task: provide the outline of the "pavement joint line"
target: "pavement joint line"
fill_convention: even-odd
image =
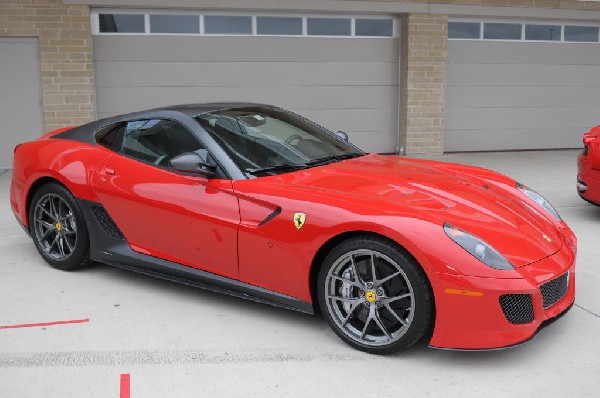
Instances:
[[[168,365],[225,365],[237,363],[295,363],[321,361],[343,362],[370,359],[368,355],[359,353],[345,354],[328,353],[320,354],[298,353],[275,353],[253,352],[240,353],[224,352],[182,351],[135,350],[131,351],[83,351],[0,353],[0,368],[19,368],[113,366]]]
[[[7,329],[29,328],[36,327],[52,326],[59,325],[69,324],[84,323],[89,322],[89,318],[84,319],[68,320],[63,321],[59,321],[40,323],[23,324],[11,325],[0,326],[0,330]]]
[[[591,314],[596,317],[600,318],[600,315],[579,305],[575,303],[574,304],[575,306]]]

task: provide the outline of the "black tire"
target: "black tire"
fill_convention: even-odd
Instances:
[[[71,271],[85,266],[90,263],[89,250],[89,237],[84,216],[75,198],[64,186],[57,183],[47,183],[39,188],[34,194],[30,203],[29,212],[29,227],[31,236],[38,251],[44,260],[53,267],[65,271]],[[48,224],[54,224],[53,228],[49,228]],[[57,212],[52,206],[58,208]]]
[[[376,236],[365,235],[351,238],[339,244],[328,254],[323,263],[318,276],[318,294],[320,308],[332,329],[345,342],[357,349],[374,354],[390,354],[412,346],[431,330],[434,317],[434,306],[432,290],[426,274],[413,257],[400,246],[384,238]],[[354,270],[358,272],[359,278],[354,277]],[[376,278],[371,277],[374,267]]]

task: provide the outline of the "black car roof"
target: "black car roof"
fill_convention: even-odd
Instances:
[[[171,111],[180,112],[192,117],[204,113],[228,109],[261,106],[270,106],[265,104],[246,102],[216,102],[212,103],[188,104],[175,105],[155,108],[148,111]]]
[[[253,107],[272,106],[270,105],[247,102],[217,102],[213,103],[187,104],[176,105],[161,107],[114,116],[97,120],[54,135],[52,138],[61,139],[69,139],[96,145],[94,133],[101,128],[112,124],[124,121],[157,117],[176,117],[177,113],[190,117],[194,117],[204,113],[237,108]]]

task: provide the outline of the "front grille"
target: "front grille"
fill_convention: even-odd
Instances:
[[[544,309],[549,308],[563,298],[567,292],[568,288],[569,280],[569,271],[567,273],[541,285],[540,288],[543,300],[543,305]]]
[[[501,295],[499,299],[500,305],[507,320],[512,324],[524,324],[531,323],[534,319],[532,300],[531,296],[527,294],[507,294],[505,295]]]
[[[99,206],[92,206],[92,211],[95,217],[104,231],[110,236],[114,238],[123,240],[125,239],[122,233],[116,225],[112,219],[103,207]]]

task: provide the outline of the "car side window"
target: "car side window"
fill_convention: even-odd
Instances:
[[[190,152],[194,152],[200,155],[203,159],[207,159],[208,154],[206,149],[196,138],[193,134],[184,127],[178,123],[170,120],[160,119],[149,119],[145,120],[132,121],[125,124],[123,130],[123,136],[119,152],[126,156],[148,163],[164,167],[168,167],[171,159],[183,153]]]
[[[118,152],[120,149],[123,137],[123,134],[126,123],[119,123],[107,126],[106,126],[97,131],[95,135],[96,140],[99,144],[112,150]]]

